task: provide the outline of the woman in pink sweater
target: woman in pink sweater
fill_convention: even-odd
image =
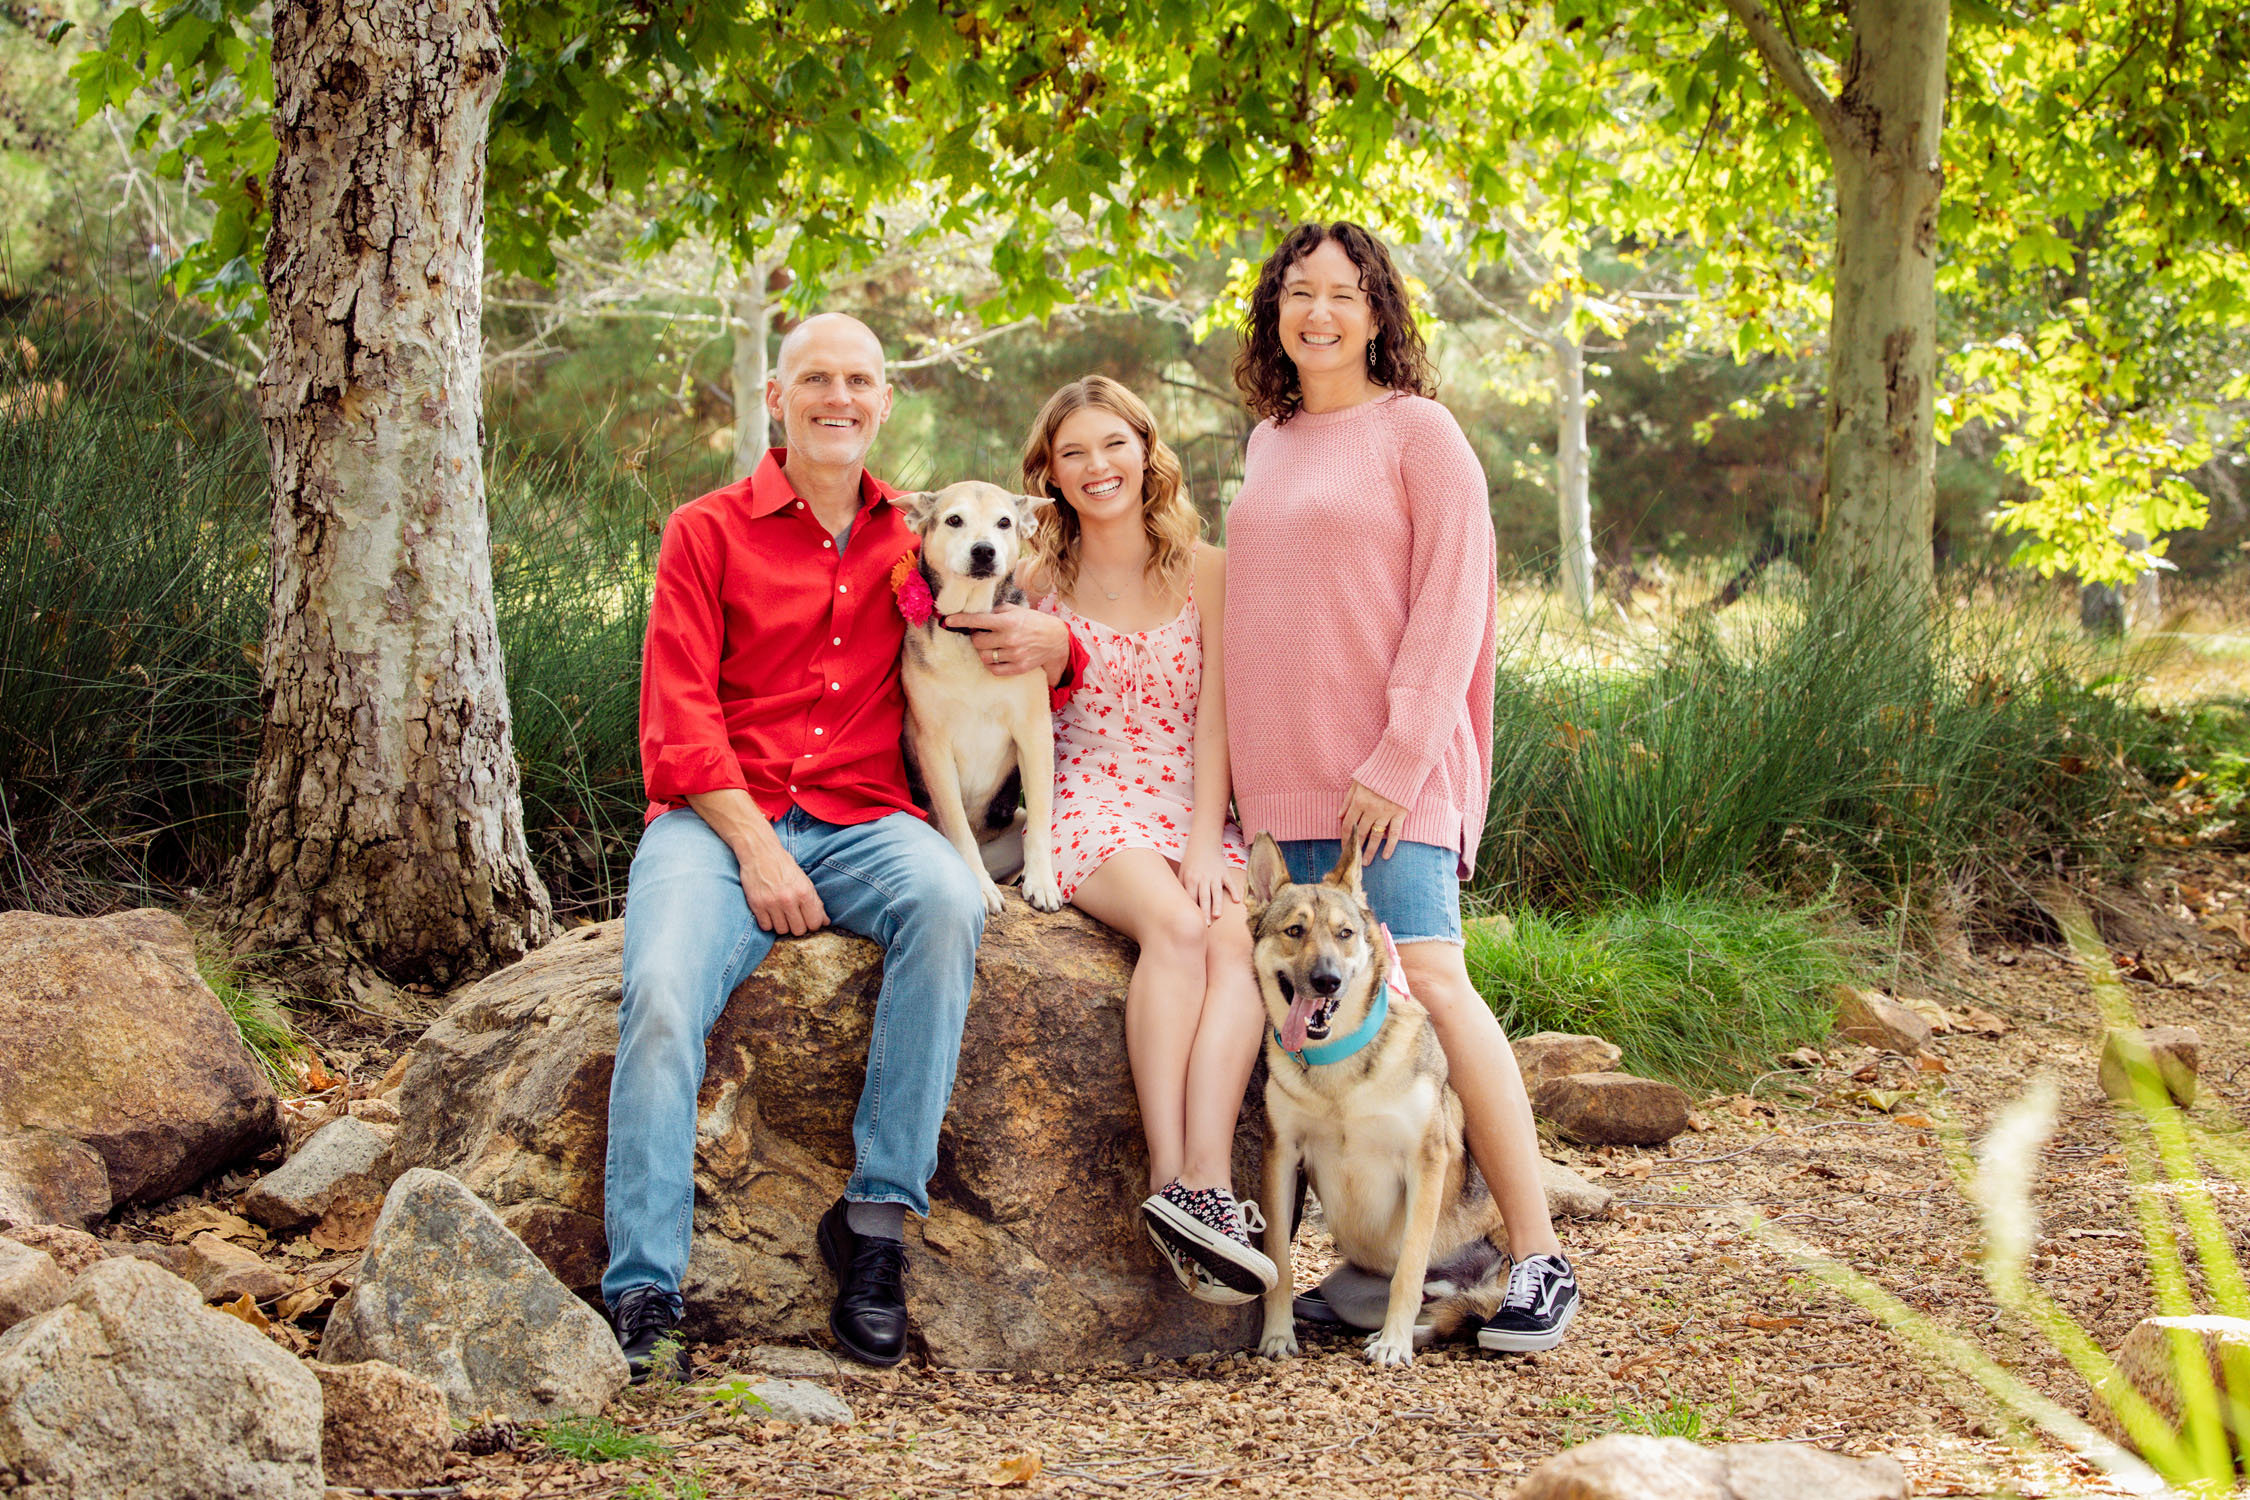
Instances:
[[[1512,1049],[1466,971],[1458,895],[1481,838],[1490,784],[1497,619],[1495,542],[1483,469],[1451,414],[1431,397],[1435,381],[1401,281],[1382,242],[1355,224],[1300,225],[1265,263],[1253,293],[1234,376],[1261,421],[1249,440],[1243,483],[1227,514],[1223,678],[1234,795],[1244,833],[1268,831],[1280,842],[1294,881],[1316,880],[1338,860],[1344,838],[1361,848],[1367,899],[1394,939],[1410,990],[1430,1013],[1465,1112],[1469,1147],[1505,1216],[1513,1265],[1504,1305],[1478,1336],[1483,1347],[1516,1352],[1554,1346],[1576,1311],[1580,1293],[1546,1211],[1532,1113]]]

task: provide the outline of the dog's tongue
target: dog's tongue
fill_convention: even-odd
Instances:
[[[1280,1032],[1281,1043],[1286,1051],[1301,1052],[1306,1044],[1309,1021],[1319,1007],[1319,997],[1301,990],[1295,997]]]

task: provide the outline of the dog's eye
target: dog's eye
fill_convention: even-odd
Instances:
[[[1339,929],[1337,935],[1340,940],[1347,940],[1352,938],[1355,934],[1354,929],[1347,927]]]
[[[1304,936],[1305,930],[1303,923],[1295,923],[1284,929],[1285,935],[1293,939],[1300,939]]]
[[[996,521],[997,529],[1010,529],[1012,522],[1007,517],[1001,517]]]
[[[944,524],[950,527],[957,528],[963,526],[963,521],[961,517],[957,515],[952,515],[945,518]]]

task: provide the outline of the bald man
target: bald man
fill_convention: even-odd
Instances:
[[[640,720],[648,820],[629,875],[619,1042],[610,1100],[604,1212],[610,1260],[601,1287],[636,1381],[647,1374],[663,1343],[676,1348],[691,1241],[697,1108],[707,1035],[733,991],[781,937],[836,925],[882,943],[886,958],[853,1133],[854,1163],[840,1198],[811,1230],[838,1284],[830,1328],[847,1354],[873,1365],[894,1365],[906,1351],[904,1212],[925,1213],[984,921],[980,882],[910,801],[900,746],[903,706],[898,664],[905,626],[887,579],[914,541],[887,488],[863,466],[892,402],[879,340],[854,318],[831,314],[808,319],[785,338],[765,402],[786,437],[750,477],[680,506],[664,530],[645,645]]]

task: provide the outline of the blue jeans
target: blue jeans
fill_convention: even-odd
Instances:
[[[1430,844],[1401,841],[1388,859],[1379,855],[1362,869],[1361,878],[1368,904],[1399,945],[1435,940],[1459,945],[1464,942],[1456,852]],[[1311,883],[1323,879],[1338,863],[1342,846],[1338,839],[1278,841],[1292,883]]]
[[[677,1293],[690,1256],[698,1095],[705,1068],[705,1040],[734,989],[762,961],[776,940],[748,910],[735,854],[693,810],[677,808],[647,826],[631,867],[625,921],[619,1042],[610,1095],[604,1217],[610,1260],[600,1288],[608,1301],[641,1284]],[[794,807],[773,825],[780,841],[809,877],[833,925],[875,939],[886,951],[864,1082],[853,1124],[855,1164],[843,1194],[852,1201],[898,1203],[925,1215],[942,1119],[948,1105],[985,917],[981,884],[945,838],[907,812],[852,826],[828,824]]]

